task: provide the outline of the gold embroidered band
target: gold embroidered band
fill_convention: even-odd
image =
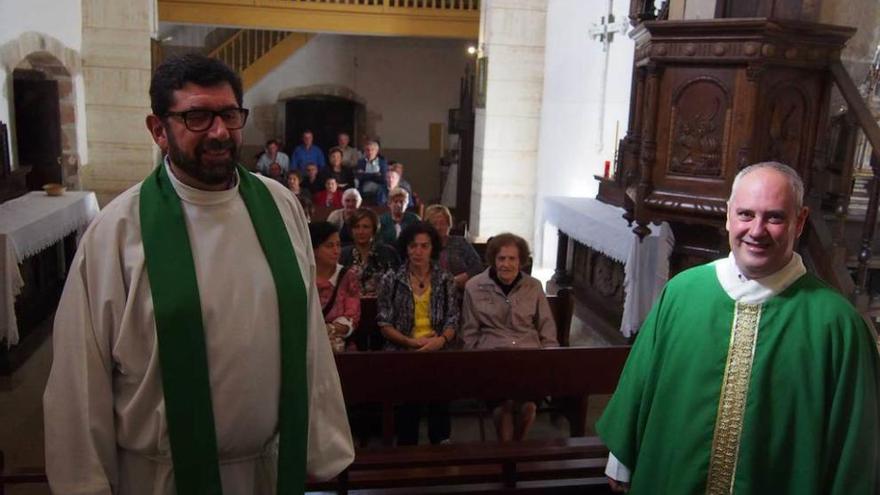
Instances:
[[[733,493],[734,481],[746,403],[761,312],[761,305],[737,303],[733,323],[727,360],[720,397],[717,417],[715,426],[706,491],[706,495],[729,495]]]

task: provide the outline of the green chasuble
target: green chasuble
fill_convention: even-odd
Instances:
[[[639,333],[614,396],[596,426],[612,453],[632,471],[630,494],[753,494],[832,495],[878,493],[878,377],[880,362],[872,333],[848,301],[808,273],[802,276],[781,293],[759,305],[738,304],[722,289],[712,263],[683,272],[668,283]]]

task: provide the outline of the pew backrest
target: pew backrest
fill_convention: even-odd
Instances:
[[[346,403],[350,405],[364,403],[472,399],[496,400],[501,399],[534,399],[547,396],[574,397],[613,393],[630,348],[626,346],[595,348],[550,348],[546,349],[446,351],[426,353],[391,351],[341,353],[336,355],[336,361],[341,380]]]

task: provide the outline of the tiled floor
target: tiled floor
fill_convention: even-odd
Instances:
[[[22,366],[10,376],[0,376],[0,448],[5,454],[7,468],[40,467],[44,466],[43,421],[42,396],[51,364],[52,356],[51,339],[47,339]],[[46,485],[17,485],[7,489],[7,495],[41,495],[50,493]]]

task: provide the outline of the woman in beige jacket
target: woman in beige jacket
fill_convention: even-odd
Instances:
[[[540,282],[519,270],[529,259],[529,247],[525,240],[513,234],[506,233],[493,237],[488,243],[486,257],[489,268],[469,280],[465,287],[462,311],[461,335],[465,349],[525,348],[558,347],[557,332],[550,308]],[[536,412],[536,403],[532,401],[516,402],[511,399],[494,405],[493,415],[499,441],[522,440],[534,421]],[[518,411],[518,418],[513,418]]]

